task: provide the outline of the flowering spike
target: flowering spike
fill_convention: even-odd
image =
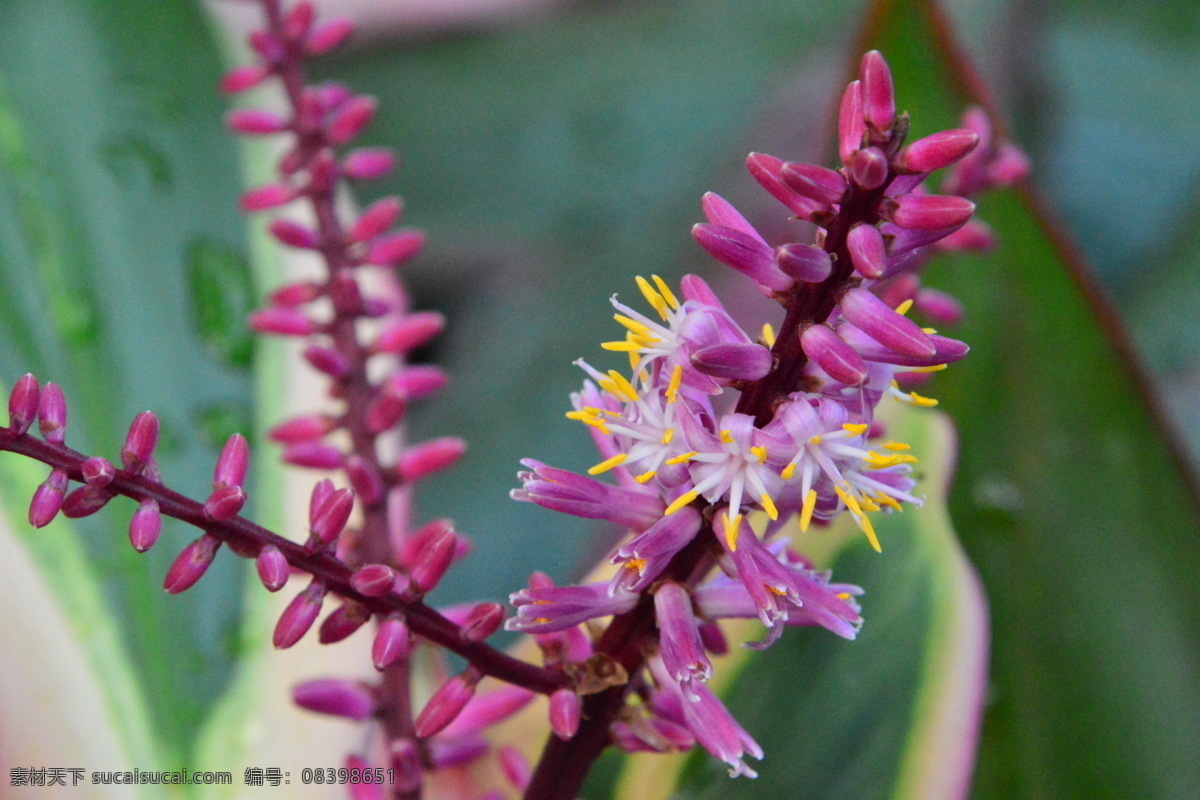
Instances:
[[[439,732],[452,722],[461,712],[473,695],[481,675],[472,668],[446,681],[434,694],[422,710],[415,721],[415,734],[421,738],[427,738]]]
[[[290,574],[290,568],[285,557],[279,549],[273,545],[267,545],[261,550],[256,558],[256,569],[260,580],[268,591],[275,592],[283,588],[286,584]]]
[[[48,443],[61,445],[64,441],[67,412],[65,398],[60,387],[54,383],[47,383],[42,389],[38,398],[38,416],[39,428],[43,437]]]
[[[319,613],[327,591],[325,586],[314,579],[307,588],[297,595],[281,615],[276,625],[273,636],[273,644],[278,649],[286,649],[297,643],[311,627]]]
[[[139,553],[148,551],[156,542],[161,532],[162,522],[160,509],[158,503],[152,499],[146,499],[141,502],[131,518],[129,529],[129,537],[131,545]]]
[[[37,415],[39,402],[40,388],[37,380],[31,373],[27,373],[15,383],[9,398],[10,431],[15,435],[22,435],[29,429]]]
[[[192,587],[204,574],[212,562],[220,545],[219,541],[210,535],[205,533],[186,547],[170,566],[164,580],[164,589],[170,594],[178,594]]]
[[[295,703],[305,709],[319,713],[361,721],[373,715],[376,709],[376,700],[372,691],[359,682],[339,679],[320,679],[305,682],[293,688],[292,696]]]
[[[54,468],[46,480],[35,491],[30,505],[28,518],[31,525],[35,528],[40,528],[50,523],[62,508],[68,483],[68,475],[62,470]]]

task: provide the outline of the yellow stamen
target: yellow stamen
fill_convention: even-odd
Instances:
[[[664,516],[673,514],[680,509],[689,504],[697,498],[699,493],[693,490],[686,493],[677,498],[664,510]]]
[[[588,474],[593,475],[598,475],[624,463],[627,459],[627,454],[620,453],[603,461],[588,469]]]
[[[860,506],[867,512],[874,512],[880,510],[880,506],[875,503],[868,495],[864,494],[859,497]]]
[[[835,595],[838,599],[845,600],[849,600],[852,595],[846,592],[842,592]]]
[[[898,305],[894,310],[899,314],[906,315],[913,305],[913,299],[907,299]]]
[[[674,436],[674,429],[672,428],[666,430],[660,441],[660,443],[665,445],[670,443]]]
[[[726,530],[725,532],[726,540],[731,551],[736,551],[741,527],[742,515],[730,515],[727,511],[726,518]]]
[[[652,336],[650,329],[645,325],[622,314],[614,314],[614,319],[623,326],[634,333],[641,336]]]
[[[947,369],[949,365],[947,364],[938,364],[936,365],[908,368],[904,371],[918,373],[929,373],[941,371]]]
[[[781,477],[785,480],[792,478],[795,473],[797,464],[794,462],[790,462],[781,473]]]
[[[615,370],[610,370],[607,375],[618,390],[617,394],[630,402],[635,402],[639,399],[636,390],[630,382]]]
[[[656,472],[655,470],[651,470],[635,477],[635,481],[640,484],[644,484],[655,476]]]
[[[934,407],[938,405],[938,400],[931,398],[922,396],[913,391],[908,393],[913,405],[920,407]]]
[[[666,460],[665,464],[674,465],[688,462],[696,455],[698,451],[689,451]]]
[[[665,320],[668,315],[667,304],[663,297],[656,291],[646,279],[640,276],[636,276],[635,280],[639,289],[649,304],[657,311],[661,318]]]
[[[731,432],[727,429],[721,431],[720,437],[720,441],[724,443],[729,444],[734,442]]]
[[[882,505],[890,507],[897,511],[902,511],[901,505],[892,497],[881,492],[880,492],[875,495],[875,500]]]
[[[925,327],[920,330],[929,335],[935,335],[937,332],[937,330],[931,327]]]
[[[774,347],[776,340],[776,335],[774,329],[769,323],[765,323],[762,328],[761,337],[767,347]]]
[[[666,392],[666,396],[668,403],[673,403],[677,396],[682,380],[682,366],[677,364],[673,369],[672,374]]]
[[[810,489],[805,498],[803,505],[799,522],[800,526],[802,532],[806,532],[811,522],[817,498],[817,493],[815,489]]]
[[[848,423],[842,425],[842,429],[853,435],[859,435],[864,433],[869,429],[869,425],[865,423],[852,424]]]
[[[659,293],[673,310],[680,307],[680,302],[662,278],[657,275],[650,275]]]
[[[894,451],[906,451],[911,449],[911,446],[905,443],[889,441],[882,445],[883,448]]]
[[[639,574],[641,574],[645,567],[646,561],[643,559],[632,558],[625,561],[623,567],[634,570]]]
[[[863,516],[863,512],[857,500],[850,494],[840,487],[835,486],[834,489],[837,494],[856,518]]]
[[[750,452],[758,458],[759,463],[765,462],[767,458],[767,453],[764,446],[759,445],[750,447]]]
[[[778,511],[771,497],[764,493],[762,496],[760,501],[769,518],[774,521],[778,519]]]
[[[858,522],[860,527],[866,535],[871,546],[877,553],[881,553],[882,549],[880,543],[869,519],[865,515],[856,517],[856,522]]]
[[[619,352],[639,352],[643,349],[643,345],[632,339],[621,341],[601,342],[602,349]]]
[[[815,445],[821,444],[822,440],[822,436],[819,434],[810,438],[809,443]]]

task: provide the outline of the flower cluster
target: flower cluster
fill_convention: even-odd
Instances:
[[[567,416],[587,425],[602,459],[584,476],[528,459],[512,497],[565,513],[613,522],[633,534],[610,558],[616,569],[611,581],[559,588],[540,581],[511,596],[518,614],[506,624],[511,629],[560,636],[597,617],[651,616],[653,652],[627,680],[639,702],[612,715],[609,734],[624,750],[680,750],[698,742],[738,774],[753,775],[744,755],[761,758],[762,750],[704,686],[713,672],[708,653],[725,649],[718,621],[756,616],[768,630],[759,648],[775,642],[785,625],[815,625],[852,640],[862,624],[856,586],[836,583],[794,551],[781,533],[792,519],[801,531],[847,512],[877,552],[882,548],[870,517],[922,504],[911,474],[916,459],[907,444],[890,440],[875,413],[885,396],[923,407],[937,402],[901,386],[964,357],[968,346],[909,319],[910,308],[947,323],[959,315],[952,298],[920,285],[918,270],[932,250],[987,247],[990,235],[963,194],[1019,178],[1027,166],[1015,147],[994,144],[983,114],[969,111],[965,126],[906,143],[908,116],[896,114],[890,72],[881,54],[870,52],[843,97],[839,121],[840,169],[830,169],[753,153],[746,162],[753,177],[793,215],[818,225],[815,242],[772,245],[729,203],[711,192],[701,201],[706,222],[693,227],[693,238],[716,260],[751,279],[756,289],[786,309],[778,335],[768,326],[755,338],[737,324],[710,286],[694,274],[683,278],[678,294],[659,276],[636,279],[648,312],[612,299],[625,338],[603,344],[603,349],[629,354],[629,369],[603,371],[580,359],[587,377]],[[950,167],[946,194],[931,194],[925,186],[930,172]],[[747,521],[755,512],[768,520],[761,537]],[[615,484],[594,478],[609,472]]]

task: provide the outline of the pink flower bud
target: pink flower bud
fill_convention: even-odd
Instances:
[[[381,623],[375,637],[372,648],[372,659],[376,669],[382,671],[398,661],[407,658],[411,651],[411,637],[407,626],[403,618],[397,614],[389,617]]]
[[[690,358],[691,365],[698,371],[715,378],[731,380],[757,380],[763,377],[769,372],[772,365],[772,357],[770,351],[764,346],[754,343],[739,343],[730,342],[710,345],[692,351]]]
[[[245,491],[239,486],[227,486],[223,485],[213,491],[205,502],[204,513],[210,519],[220,522],[226,521],[236,516],[244,506],[247,499]]]
[[[445,530],[427,542],[411,566],[410,577],[414,584],[423,592],[427,593],[436,587],[452,563],[457,545],[457,536],[450,530]]]
[[[354,500],[353,493],[348,489],[339,489],[332,493],[321,502],[315,513],[310,516],[310,538],[307,546],[312,549],[332,544],[343,531],[353,510]]]
[[[447,377],[444,371],[437,367],[426,365],[418,365],[404,368],[393,375],[387,382],[387,391],[405,399],[412,400],[427,396],[441,390],[447,382]]]
[[[875,189],[882,185],[887,178],[888,170],[888,160],[879,149],[874,147],[868,147],[853,154],[848,169],[850,181],[859,187],[869,190]]]
[[[406,566],[411,566],[431,541],[446,532],[454,532],[454,526],[452,520],[445,518],[437,518],[430,521],[411,533],[401,541],[398,554],[399,563]]]
[[[435,312],[418,312],[406,316],[384,329],[374,347],[374,352],[397,353],[407,353],[428,343],[444,329],[447,320],[442,314]]]
[[[403,209],[403,202],[395,196],[385,196],[368,207],[357,220],[346,235],[348,245],[372,239],[386,232],[399,218]]]
[[[37,415],[39,402],[40,388],[37,380],[31,373],[27,373],[15,383],[9,398],[10,430],[14,435],[22,435],[29,429]]]
[[[342,45],[355,31],[355,24],[352,20],[344,18],[334,18],[325,22],[314,29],[309,36],[305,44],[306,52],[311,55],[318,55],[326,53]]]
[[[861,62],[862,110],[864,120],[874,132],[880,134],[880,140],[885,140],[890,132],[895,119],[895,104],[893,84],[891,74],[885,59],[878,50],[872,50],[865,54]]]
[[[256,569],[261,582],[268,591],[275,592],[286,586],[290,573],[290,568],[285,557],[279,549],[273,545],[267,545],[260,552],[256,558]]]
[[[31,526],[35,528],[41,528],[50,523],[61,509],[69,482],[66,472],[59,469],[54,469],[43,483],[36,489],[30,504],[28,519]]]
[[[421,751],[413,740],[405,738],[392,742],[390,748],[390,764],[395,773],[395,781],[392,787],[395,792],[403,794],[409,794],[416,793],[421,786],[422,782],[423,769],[421,761]]]
[[[63,444],[65,437],[65,428],[67,417],[67,410],[65,398],[60,387],[54,383],[47,383],[41,391],[38,401],[38,416],[39,428],[45,441],[52,444]]]
[[[270,70],[266,65],[254,64],[236,67],[223,75],[218,84],[219,91],[226,94],[233,94],[242,92],[250,89],[262,82],[265,78],[271,74]]]
[[[847,236],[847,246],[855,269],[863,276],[872,279],[879,279],[885,274],[888,264],[885,242],[881,231],[874,225],[860,223],[852,227]]]
[[[808,283],[818,283],[827,279],[832,271],[832,263],[829,253],[822,248],[811,244],[789,243],[775,249],[775,259],[781,271],[795,280]]]
[[[349,153],[342,162],[343,171],[347,178],[355,180],[373,180],[381,178],[387,175],[395,168],[396,158],[392,151],[385,148],[360,148]]]
[[[296,197],[290,188],[281,184],[269,184],[246,191],[240,198],[239,203],[242,210],[246,212],[254,212],[274,208],[286,204]]]
[[[317,325],[298,309],[290,308],[266,308],[251,313],[248,318],[247,323],[250,328],[260,333],[288,336],[308,336],[317,331]]]
[[[707,220],[711,224],[734,229],[762,241],[762,237],[740,212],[724,199],[712,192],[707,192],[702,198],[701,204],[702,210]]]
[[[549,713],[549,720],[552,731],[563,741],[571,739],[577,731],[581,720],[581,699],[573,690],[564,688],[556,691],[550,696]]]
[[[76,489],[66,496],[62,504],[61,511],[66,518],[80,518],[88,516],[102,509],[114,495],[112,492],[90,486],[83,486]]]
[[[131,518],[129,529],[129,540],[134,549],[139,553],[148,551],[156,542],[161,532],[162,522],[160,509],[156,501],[152,499],[146,499],[141,502]]]
[[[233,434],[226,442],[215,466],[213,482],[215,488],[224,487],[239,487],[244,484],[248,468],[249,451],[246,439],[240,434]]]
[[[149,410],[138,414],[132,422],[121,452],[121,457],[124,468],[128,471],[136,474],[142,471],[151,458],[158,438],[159,428],[157,417]]]
[[[795,192],[783,181],[781,173],[784,162],[776,157],[759,153],[751,153],[747,159],[747,167],[753,177],[773,196],[799,218],[810,219],[829,210],[827,205]]]
[[[473,695],[481,675],[472,668],[450,679],[437,690],[415,720],[415,734],[421,738],[427,738],[441,731],[456,718]]]
[[[351,600],[347,600],[325,618],[318,631],[318,639],[321,644],[330,644],[342,641],[350,636],[365,624],[371,617],[370,612],[363,606]]]
[[[377,435],[391,428],[403,418],[408,407],[404,399],[386,391],[380,391],[372,400],[367,408],[364,421],[368,431],[373,434]]]
[[[951,251],[984,252],[990,250],[995,246],[996,242],[995,236],[990,228],[984,223],[978,220],[972,219],[965,223],[961,227],[937,241],[935,246],[939,250]]]
[[[905,147],[896,158],[895,164],[898,169],[914,173],[926,173],[949,166],[965,156],[975,148],[979,141],[979,136],[972,131],[965,129],[953,129],[939,132],[915,141]]]
[[[400,457],[397,466],[397,472],[402,482],[411,483],[434,473],[447,469],[459,460],[466,453],[466,442],[458,437],[441,437],[432,439],[405,450]]]
[[[305,349],[303,355],[306,361],[317,370],[334,378],[343,378],[348,374],[350,366],[345,356],[338,352],[327,348],[319,347],[314,345]]]
[[[485,602],[474,606],[460,627],[460,637],[467,642],[477,642],[484,641],[496,631],[504,620],[504,609],[500,604],[492,602]]]
[[[307,0],[303,0],[294,5],[287,13],[283,20],[283,35],[289,39],[296,40],[303,38],[308,32],[311,27],[316,15],[315,8],[312,3]]]
[[[316,518],[324,502],[334,493],[335,489],[334,485],[331,479],[327,478],[323,478],[316,483],[311,491],[308,512],[310,522]]]
[[[350,800],[386,800],[382,784],[371,782],[352,782],[347,784]],[[345,763],[345,767],[352,775],[356,774],[363,776],[363,780],[371,781],[374,774],[368,771],[370,765],[361,757],[352,754],[347,756]]]
[[[309,180],[306,188],[309,194],[318,194],[331,192],[338,177],[338,170],[336,161],[331,151],[327,150],[321,150],[314,155],[309,164]]]
[[[781,177],[788,187],[805,196],[826,204],[840,203],[845,196],[848,188],[846,180],[840,172],[808,163],[785,162],[781,170]]]
[[[97,488],[102,488],[108,485],[115,476],[115,469],[112,463],[102,457],[94,456],[85,460],[81,466],[82,476],[88,485]]]
[[[413,230],[409,230],[377,238],[370,244],[364,260],[370,264],[388,267],[396,267],[410,260],[419,254],[424,246],[425,240],[423,232]]]
[[[824,324],[816,324],[805,329],[801,335],[801,344],[803,352],[833,379],[848,386],[862,386],[868,376],[866,365],[857,352],[831,329]]]
[[[862,98],[861,85],[859,81],[852,81],[847,87],[843,95],[839,111],[838,130],[840,161],[848,165],[853,154],[862,147],[864,134],[866,129],[862,112]]]
[[[247,42],[254,51],[266,61],[274,63],[280,61],[284,55],[283,47],[278,40],[270,32],[263,30],[252,30],[247,36]]]
[[[383,564],[369,564],[357,569],[351,577],[351,583],[355,590],[364,596],[373,597],[383,596],[392,591],[396,581],[396,572],[390,567]]]
[[[374,505],[383,499],[386,487],[381,476],[376,468],[365,459],[353,453],[346,460],[344,468],[354,493],[365,507]]]
[[[303,305],[320,297],[323,292],[323,287],[311,282],[301,282],[284,285],[272,292],[269,299],[271,305],[280,307],[291,308]]]
[[[961,197],[950,195],[920,195],[908,194],[895,198],[887,199],[881,205],[880,214],[902,228],[921,230],[934,230],[958,226],[970,219],[975,207],[973,203]]]
[[[227,113],[226,118],[226,124],[235,133],[246,135],[268,135],[286,131],[289,127],[288,121],[274,113],[264,110],[248,109],[236,109]]]
[[[342,679],[319,679],[305,682],[293,688],[292,695],[293,701],[301,707],[314,712],[362,721],[375,714],[376,704],[373,692],[361,683]]]
[[[338,468],[342,462],[342,453],[334,447],[315,442],[299,442],[286,448],[281,458],[285,463],[296,466],[328,471]]]
[[[273,633],[273,644],[278,649],[286,649],[297,643],[311,627],[319,614],[327,589],[315,580],[307,588],[297,595],[280,616]]]
[[[267,434],[267,438],[278,443],[289,444],[319,439],[331,431],[335,425],[334,420],[323,415],[308,415],[287,420],[272,428]]]
[[[953,297],[938,290],[923,287],[916,295],[914,306],[916,310],[930,319],[936,324],[943,325],[957,325],[962,321],[963,311],[961,304]]]
[[[164,580],[164,588],[170,595],[178,594],[192,587],[204,574],[214,559],[220,544],[218,540],[206,533],[187,546],[170,566]]]
[[[532,776],[532,769],[522,753],[513,747],[506,745],[499,748],[498,759],[503,773],[508,782],[519,791],[524,792],[528,786]]]
[[[997,155],[987,167],[987,178],[993,186],[1008,186],[1023,180],[1028,174],[1030,170],[1030,163],[1027,155],[1016,146],[1009,142],[1002,142],[999,147]]]
[[[357,136],[373,119],[377,106],[375,99],[370,97],[360,96],[346,102],[333,116],[326,127],[326,139],[330,144],[335,146],[345,144]]]
[[[329,288],[329,295],[336,312],[345,316],[356,314],[361,310],[362,304],[361,286],[354,275],[343,273],[333,279]]]
[[[287,219],[276,219],[271,222],[268,229],[272,236],[281,243],[294,248],[314,250],[320,248],[320,240],[314,231],[304,226]]]
[[[760,239],[732,228],[702,223],[692,226],[692,236],[707,252],[723,264],[749,277],[772,291],[785,291],[792,286],[793,280],[778,268],[772,248]]]
[[[845,319],[882,345],[900,354],[914,356],[930,356],[937,352],[936,344],[915,323],[894,311],[866,289],[852,288],[843,295],[839,305]]]

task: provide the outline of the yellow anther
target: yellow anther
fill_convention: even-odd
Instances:
[[[894,310],[899,314],[906,315],[913,305],[913,299],[907,299],[898,305]]]
[[[809,443],[813,445],[817,445],[821,444],[822,440],[822,435],[818,434],[810,438]]]
[[[901,505],[892,497],[881,492],[880,492],[875,495],[875,500],[882,505],[890,507],[897,511],[902,511]]]
[[[859,497],[860,504],[864,511],[871,512],[880,511],[880,506],[875,503],[868,495],[864,494]]]
[[[626,568],[631,569],[641,574],[645,567],[646,561],[643,559],[632,558],[625,561],[623,565]]]
[[[905,371],[917,373],[929,373],[941,371],[947,369],[949,365],[947,363],[927,366],[907,368]]]
[[[618,418],[621,416],[620,412],[609,409],[589,406],[584,406],[583,410],[597,416],[602,415],[606,415],[614,418]]]
[[[844,600],[848,600],[853,596],[845,592],[841,592],[834,595],[839,599]]]
[[[645,484],[655,476],[656,472],[655,470],[651,470],[635,477],[635,481],[641,484]]]
[[[674,465],[688,462],[696,455],[698,451],[689,451],[666,460],[665,464]]]
[[[656,275],[650,275],[659,293],[673,310],[680,307],[679,301],[663,279]]]
[[[665,431],[661,439],[660,438],[660,443],[665,445],[670,443],[674,437],[674,429],[670,428]]]
[[[627,459],[627,454],[620,453],[605,460],[588,469],[588,474],[593,475],[598,475],[624,463]]]
[[[602,349],[619,352],[639,352],[643,349],[643,345],[632,339],[628,339],[623,341],[614,341],[601,343]]]
[[[934,407],[938,405],[938,400],[932,398],[921,396],[914,391],[910,391],[909,395],[912,404],[921,407]]]
[[[568,419],[575,420],[596,428],[607,434],[611,433],[605,421],[586,411],[573,411],[565,413]]]
[[[644,324],[622,314],[614,314],[614,319],[623,326],[635,334],[648,337],[652,335],[650,329]]]
[[[652,287],[650,283],[640,276],[636,276],[635,280],[639,289],[650,305],[657,311],[661,318],[665,320],[668,315],[667,303],[663,297]]]
[[[856,518],[863,516],[863,511],[857,500],[851,494],[839,487],[835,486],[834,489],[837,494]]]
[[[802,532],[806,532],[811,522],[817,499],[817,493],[815,489],[810,489],[805,498],[802,508],[799,524]]]
[[[761,504],[771,520],[777,520],[779,515],[776,507],[771,497],[764,493],[761,498]]]
[[[677,396],[681,384],[683,372],[681,365],[678,364],[673,367],[672,374],[666,392],[666,396],[668,403],[673,403]]]
[[[785,480],[791,479],[794,476],[797,466],[795,462],[790,462],[781,473],[781,478]]]
[[[613,393],[631,402],[636,402],[638,399],[637,391],[629,381],[622,375],[615,370],[609,370],[608,375],[612,383],[618,391]]]
[[[726,516],[726,530],[725,532],[726,540],[731,551],[736,551],[741,528],[742,515],[730,515],[727,511]]]
[[[842,429],[853,435],[859,435],[864,433],[870,428],[869,424],[863,423],[854,424],[848,423],[842,424]]]
[[[731,444],[735,442],[734,441],[731,432],[727,429],[721,431],[720,437],[720,441],[727,444]]]
[[[670,515],[694,501],[699,495],[697,491],[692,490],[676,498],[664,511],[664,515]]]
[[[787,589],[766,585],[767,590],[774,594],[778,596],[787,596]]]
[[[865,515],[856,517],[856,521],[867,537],[869,542],[874,550],[878,553],[882,552],[881,546],[876,534],[870,521]]]
[[[905,443],[889,441],[882,445],[883,448],[894,451],[906,451],[911,449],[911,446]]]
[[[774,347],[776,340],[776,335],[774,329],[769,323],[765,323],[762,328],[761,337],[767,347]]]
[[[929,335],[933,335],[937,334],[937,330],[931,327],[925,327],[920,330]]]
[[[759,445],[757,445],[750,448],[751,453],[757,457],[759,463],[765,462],[767,458],[766,447]]]

